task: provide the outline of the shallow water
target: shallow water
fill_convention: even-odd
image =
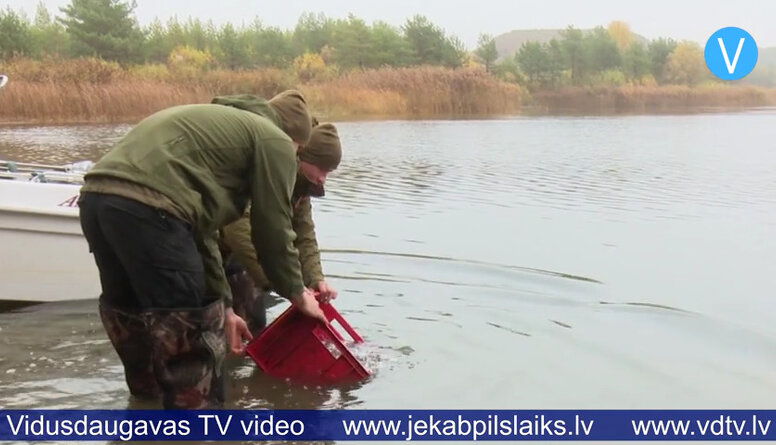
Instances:
[[[501,408],[505,409],[596,408],[772,408],[776,389],[776,328],[773,322],[776,257],[776,170],[776,111],[765,110],[734,114],[607,117],[541,117],[470,121],[392,121],[337,124],[346,149],[343,164],[329,179],[326,198],[313,201],[325,272],[341,294],[334,304],[367,342],[356,350],[376,373],[367,383],[337,388],[304,388],[267,378],[247,358],[230,360],[229,405],[233,407],[320,408]],[[119,363],[101,328],[94,301],[45,304],[0,314],[0,408],[120,408],[138,405],[128,400]],[[96,158],[130,127],[123,125],[0,129],[0,159],[54,163]],[[281,302],[270,309],[273,317],[287,307]]]

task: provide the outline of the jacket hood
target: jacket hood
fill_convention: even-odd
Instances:
[[[212,99],[211,103],[230,106],[257,114],[270,119],[276,126],[280,127],[281,123],[278,115],[270,105],[268,100],[259,97],[254,95],[246,94],[228,95],[217,96]]]

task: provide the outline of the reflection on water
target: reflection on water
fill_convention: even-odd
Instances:
[[[425,133],[405,131],[406,122],[370,126],[356,125],[354,131],[366,132],[346,147],[347,162],[333,176],[331,190],[340,198],[330,205],[345,209],[397,204],[397,210],[412,214],[479,205],[514,207],[522,206],[543,207],[604,215],[635,213],[641,219],[701,218],[718,208],[735,208],[752,205],[764,209],[776,203],[776,185],[769,171],[772,157],[762,151],[763,142],[773,135],[772,116],[751,115],[745,118],[736,116],[638,117],[611,119],[532,119],[499,121],[445,122],[424,125]],[[726,134],[741,136],[732,146],[766,156],[766,160],[739,152],[739,157],[718,136]],[[738,130],[736,119],[748,119],[753,132]]]
[[[81,126],[23,127],[10,127],[2,129],[0,133],[0,160],[13,160],[19,162],[29,162],[33,163],[55,165],[82,160],[96,160],[113,143],[129,130],[130,126],[124,125],[83,125]]]
[[[375,372],[370,381],[348,387],[321,388],[301,387],[264,376],[249,359],[233,358],[229,361],[229,406],[244,408],[399,408],[768,408],[775,390],[776,330],[771,319],[776,258],[776,153],[770,147],[776,133],[772,112],[721,115],[589,118],[529,118],[485,121],[387,122],[341,123],[339,127],[345,152],[341,167],[330,176],[326,198],[313,201],[325,272],[340,294],[334,305],[367,341],[356,352]],[[124,387],[121,367],[102,331],[93,301],[46,304],[0,314],[0,407],[132,407]],[[54,163],[96,158],[129,127],[6,128],[0,134],[0,159]],[[269,315],[277,316],[288,304],[278,301]]]

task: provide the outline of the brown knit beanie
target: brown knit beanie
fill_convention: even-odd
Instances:
[[[315,165],[327,171],[332,171],[336,169],[341,161],[342,153],[341,144],[336,127],[330,123],[323,123],[313,127],[309,142],[305,145],[300,147],[298,153],[299,160]]]
[[[269,104],[278,115],[282,129],[292,140],[304,146],[309,141],[312,125],[312,118],[307,106],[305,98],[299,91],[293,90],[287,90],[280,93],[269,100]]]

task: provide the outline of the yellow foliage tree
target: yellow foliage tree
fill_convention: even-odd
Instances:
[[[292,65],[295,73],[300,80],[304,82],[325,80],[333,76],[336,72],[336,68],[332,66],[327,66],[321,54],[307,52],[295,58]]]
[[[188,46],[178,46],[169,53],[167,64],[170,71],[178,76],[185,77],[193,77],[206,71],[213,66],[214,59],[210,53],[206,51],[202,51]]]
[[[472,54],[467,52],[462,59],[462,67],[472,69],[485,69],[485,65],[479,62]]]
[[[612,21],[608,26],[608,31],[610,35],[616,43],[619,50],[622,51],[628,48],[632,42],[632,34],[629,26],[625,22],[619,21]]]
[[[305,52],[305,53],[295,58],[292,64],[294,71],[300,80],[305,82],[320,78],[322,77],[326,70],[326,65],[320,54]]]
[[[665,76],[668,81],[675,84],[694,85],[698,84],[706,76],[706,69],[702,49],[697,43],[686,41],[678,44],[674,50],[668,57],[665,69]]]

